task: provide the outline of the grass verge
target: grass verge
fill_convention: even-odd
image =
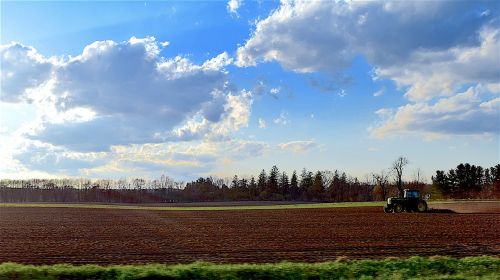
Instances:
[[[272,264],[221,264],[197,263],[182,265],[163,265],[159,264],[137,265],[108,266],[88,265],[77,266],[62,264],[47,266],[37,266],[8,263],[0,264],[0,279],[499,279],[500,273],[500,257],[468,257],[459,259],[448,257],[433,257],[429,258],[413,257],[406,259],[364,260],[342,260],[320,263],[291,263],[287,262]]]
[[[192,211],[237,210],[263,210],[286,209],[324,208],[347,207],[378,206],[383,206],[385,202],[375,201],[377,202],[351,202],[329,203],[315,203],[293,204],[260,205],[212,206],[189,206],[185,207],[173,206],[155,206],[133,205],[103,204],[89,204],[67,203],[0,203],[0,207],[40,207],[63,208],[80,208],[103,209],[145,210],[168,211]]]

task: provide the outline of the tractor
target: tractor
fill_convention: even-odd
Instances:
[[[387,199],[387,202],[383,209],[385,213],[400,213],[404,211],[409,212],[415,211],[416,212],[425,212],[427,209],[427,202],[421,198],[419,190],[404,189],[403,193],[403,197],[391,197]]]

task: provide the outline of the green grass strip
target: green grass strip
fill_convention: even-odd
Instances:
[[[113,209],[136,210],[176,211],[199,211],[242,210],[264,210],[289,209],[327,208],[350,207],[375,206],[383,206],[385,202],[352,202],[330,203],[313,203],[291,204],[261,205],[246,205],[224,206],[189,206],[185,207],[173,206],[156,206],[134,205],[104,204],[90,204],[68,203],[0,203],[0,207],[34,207],[67,208],[79,208],[102,209]]]
[[[221,264],[199,263],[180,265],[165,265],[159,264],[137,265],[108,266],[88,265],[77,266],[62,264],[47,266],[38,266],[9,263],[0,264],[0,279],[158,279],[314,279],[500,279],[500,257],[468,257],[459,259],[448,257],[433,257],[429,258],[413,257],[407,259],[363,260],[342,260],[320,263],[293,263],[287,262],[271,264]]]

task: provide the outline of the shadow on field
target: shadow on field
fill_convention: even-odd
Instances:
[[[447,214],[458,213],[450,209],[429,209],[425,212],[428,213],[445,213]]]

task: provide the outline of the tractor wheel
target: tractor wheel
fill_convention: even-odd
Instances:
[[[421,213],[426,211],[427,209],[427,203],[425,201],[421,201],[417,204],[417,208],[418,212],[420,212]]]
[[[388,206],[385,206],[383,207],[384,213],[392,213],[392,209],[387,207]]]
[[[397,213],[401,213],[403,210],[403,205],[399,204],[395,204],[394,207],[394,212]]]

